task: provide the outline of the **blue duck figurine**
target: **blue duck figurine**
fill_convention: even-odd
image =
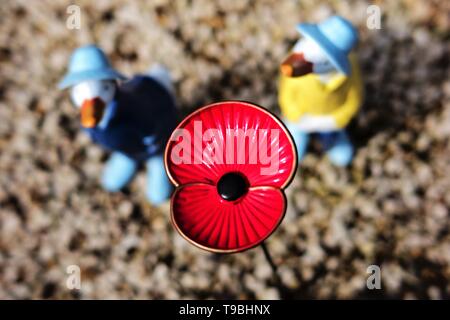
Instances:
[[[120,73],[113,69],[103,51],[93,44],[76,49],[70,59],[68,72],[59,84],[60,89],[70,88],[71,98],[76,107],[80,108],[81,125],[93,141],[113,152],[103,171],[101,181],[103,188],[112,192],[118,191],[128,184],[134,176],[140,163],[145,163],[147,174],[147,185],[146,194],[149,201],[155,205],[159,205],[169,198],[172,188],[164,169],[163,153],[167,141],[172,131],[176,127],[178,117],[172,84],[168,71],[160,65],[153,66],[147,74],[137,75],[128,80]]]

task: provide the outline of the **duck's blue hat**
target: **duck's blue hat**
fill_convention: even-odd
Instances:
[[[349,21],[339,16],[333,16],[318,24],[314,24],[302,23],[297,25],[297,30],[304,36],[316,42],[323,50],[332,63],[338,70],[347,75],[351,74],[351,68],[348,55],[351,50],[356,44],[358,39],[358,35],[357,31]]]
[[[75,50],[70,59],[68,72],[57,86],[61,89],[64,89],[84,81],[91,80],[123,79],[127,78],[114,69],[112,67],[103,51],[95,45],[86,45]]]

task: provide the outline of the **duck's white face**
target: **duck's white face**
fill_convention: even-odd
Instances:
[[[291,77],[296,77],[305,75],[311,73],[315,73],[320,75],[324,75],[329,73],[336,72],[335,68],[324,52],[316,42],[305,37],[299,40],[294,46],[289,56],[285,59],[281,65],[281,72],[285,75]]]
[[[305,60],[309,61],[313,66],[313,73],[319,74],[323,74],[336,71],[335,67],[333,65],[324,52],[316,42],[307,38],[302,38],[295,44],[292,51],[298,53],[303,53]]]
[[[82,82],[72,87],[70,92],[73,103],[80,109],[81,115],[81,125],[88,128],[92,128],[98,125],[102,118],[106,107],[113,99],[116,91],[116,82],[113,80],[93,80]]]

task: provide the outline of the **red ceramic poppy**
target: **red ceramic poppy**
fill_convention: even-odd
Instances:
[[[246,102],[228,101],[208,105],[196,111],[183,120],[174,131],[166,148],[165,157],[166,170],[171,181],[177,187],[171,199],[171,216],[173,224],[183,237],[198,247],[215,252],[238,252],[254,247],[267,238],[279,225],[285,213],[286,201],[283,190],[290,182],[296,170],[297,162],[295,146],[291,137],[281,121],[264,108]]]

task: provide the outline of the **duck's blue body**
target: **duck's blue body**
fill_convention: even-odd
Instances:
[[[110,150],[119,152],[137,161],[143,161],[153,156],[163,152],[167,141],[177,122],[177,113],[175,104],[171,95],[162,85],[150,77],[143,75],[138,75],[118,87],[114,100],[107,105],[104,117],[98,126],[91,128],[85,128],[93,141]]]

